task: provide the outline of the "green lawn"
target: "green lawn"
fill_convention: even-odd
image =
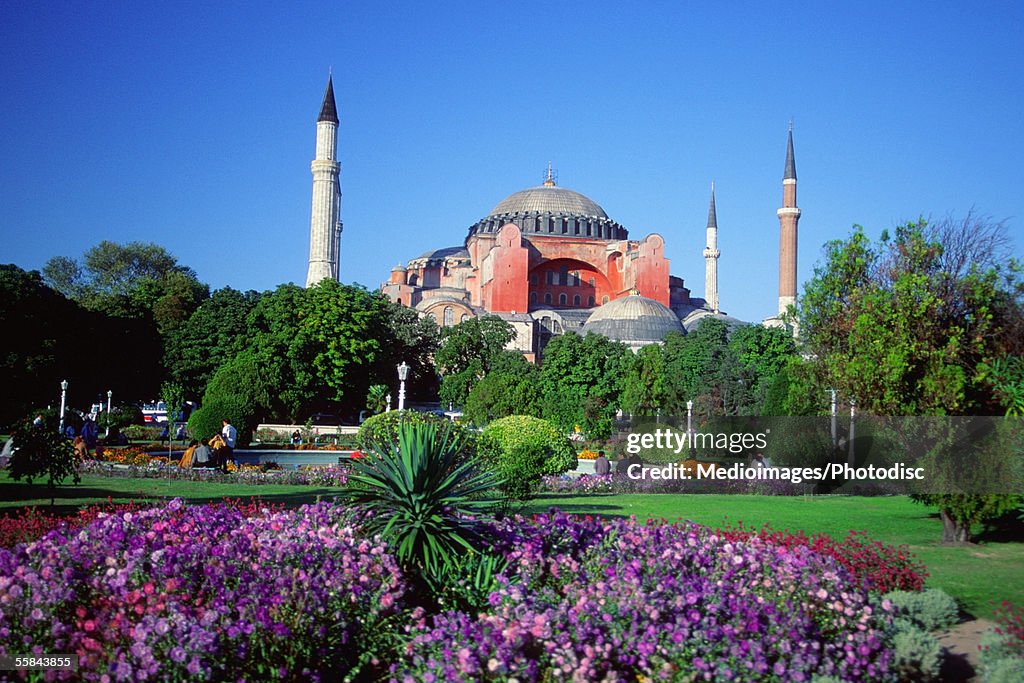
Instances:
[[[80,485],[66,485],[56,488],[55,511],[61,514],[72,513],[80,507],[96,503],[105,503],[109,499],[118,502],[163,500],[178,497],[197,503],[219,501],[225,498],[252,499],[256,498],[289,506],[297,506],[335,495],[340,489],[336,488],[295,485],[256,485],[134,478],[107,477],[95,475],[83,476]],[[23,482],[13,482],[5,471],[0,476],[0,514],[28,506],[39,506],[50,509],[50,491],[45,485],[35,484],[30,486]]]
[[[954,547],[940,545],[941,525],[933,509],[914,504],[904,497],[771,497],[728,495],[621,494],[566,497],[543,495],[524,510],[527,514],[542,512],[554,506],[571,513],[675,520],[683,519],[714,526],[728,523],[759,527],[768,522],[774,528],[826,533],[842,539],[850,529],[865,531],[874,539],[893,544],[904,544],[924,562],[931,574],[927,585],[942,588],[958,599],[966,611],[976,616],[989,616],[997,603],[1006,598],[1024,606],[1024,542],[991,539],[974,546]],[[81,506],[113,499],[117,502],[156,500],[178,497],[200,504],[225,498],[255,499],[295,506],[336,495],[339,488],[275,485],[252,486],[248,485],[103,477],[85,476],[79,486],[62,486],[57,489],[56,510],[68,514]],[[0,474],[0,514],[29,505],[49,507],[50,495],[47,487],[10,481],[6,472]]]

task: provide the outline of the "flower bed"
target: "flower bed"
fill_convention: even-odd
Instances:
[[[391,611],[405,589],[396,564],[381,543],[358,538],[340,508],[322,504],[290,512],[271,512],[248,518],[229,506],[186,507],[176,500],[162,508],[104,516],[80,530],[56,530],[35,543],[0,551],[0,654],[61,652],[79,655],[79,672],[56,672],[55,678],[94,680],[198,680],[266,680],[272,678],[328,678],[351,667],[359,650],[351,645]]]
[[[348,468],[343,465],[309,466],[294,470],[265,469],[258,466],[247,466],[231,468],[226,474],[216,468],[181,468],[158,461],[150,461],[144,465],[123,465],[100,461],[87,460],[79,464],[79,474],[134,478],[153,478],[190,481],[209,481],[257,485],[266,484],[303,485],[329,487],[338,487],[346,485],[348,478]]]
[[[564,475],[543,477],[540,484],[540,491],[570,495],[604,493],[699,493],[781,495],[799,495],[811,492],[814,488],[814,483],[805,482],[796,484],[783,480],[682,479],[633,478],[623,473],[616,472],[606,475],[593,475],[589,474],[578,476]],[[647,465],[644,467],[665,467],[665,465]]]
[[[836,539],[824,533],[819,533],[809,537],[802,531],[776,530],[767,525],[757,530],[745,527],[740,522],[737,526],[721,529],[720,534],[733,541],[745,541],[758,538],[777,546],[789,549],[805,547],[820,555],[833,558],[846,568],[851,574],[861,580],[869,590],[884,594],[894,590],[911,591],[921,591],[928,576],[926,568],[906,546],[893,546],[873,540],[863,531],[850,530],[844,539]]]
[[[320,504],[295,511],[183,505],[176,500],[161,508],[99,513],[85,527],[53,530],[34,543],[0,551],[0,654],[66,652],[80,655],[80,671],[67,678],[126,680],[339,679],[362,663],[361,675],[412,681],[672,680],[810,681],[815,675],[850,681],[891,679],[893,657],[887,640],[893,618],[885,603],[874,605],[868,587],[836,560],[800,543],[782,543],[756,533],[742,539],[701,526],[571,517],[557,512],[528,520],[517,516],[496,524],[495,552],[507,560],[479,608],[427,613],[396,564],[381,542],[360,537],[355,520],[340,506]]]
[[[841,565],[804,547],[783,548],[757,537],[735,542],[705,527],[580,519],[555,514],[527,522],[521,519],[505,523],[504,552],[510,563],[489,599],[490,611],[478,615],[449,611],[432,617],[418,610],[409,629],[404,661],[391,665],[392,681],[550,680],[561,676],[575,680],[674,680],[809,681],[813,675],[833,676],[844,681],[883,680],[890,675],[890,653],[884,639],[892,614],[869,603],[869,594]]]

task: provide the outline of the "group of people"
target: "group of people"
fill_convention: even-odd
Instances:
[[[233,461],[233,454],[237,438],[237,429],[231,424],[229,420],[225,419],[220,433],[202,441],[192,439],[179,464],[183,468],[209,468],[220,469],[225,474],[228,470],[228,464]]]
[[[624,456],[613,464],[615,473],[623,474],[627,473],[629,467],[634,464],[642,465],[642,461],[638,455],[634,454],[630,454]],[[606,456],[603,450],[598,452],[598,454],[594,461],[594,470],[596,475],[609,475],[612,471],[612,463]]]

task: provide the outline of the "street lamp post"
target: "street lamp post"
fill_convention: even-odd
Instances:
[[[62,393],[61,394],[60,414],[59,429],[62,436],[64,433],[64,419],[66,400],[66,393],[68,386],[68,382],[65,378],[60,384]]]
[[[398,398],[398,410],[404,410],[405,394],[405,382],[408,376],[409,366],[403,361],[397,368],[400,384]]]
[[[386,395],[387,411],[389,412],[391,411],[391,407],[392,399],[390,392]]]
[[[850,417],[848,462],[852,465],[855,460],[855,450],[854,446],[855,432],[855,422],[856,404],[855,399],[851,398],[849,402],[850,406]]]
[[[111,414],[112,396],[112,390],[108,390],[107,395],[108,400],[107,405],[106,428],[105,434],[105,438],[109,437],[109,431]]]
[[[838,444],[838,435],[837,412],[838,408],[837,403],[837,389],[830,389],[831,399],[831,437],[834,449]]]
[[[692,431],[692,413],[693,401],[689,399],[686,403],[687,409],[687,436],[688,442],[691,438]]]

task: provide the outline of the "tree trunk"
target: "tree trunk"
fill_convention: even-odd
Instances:
[[[940,509],[940,515],[943,525],[943,543],[955,544],[956,543],[969,543],[971,539],[970,530],[970,523],[961,522],[952,517],[946,509]]]

